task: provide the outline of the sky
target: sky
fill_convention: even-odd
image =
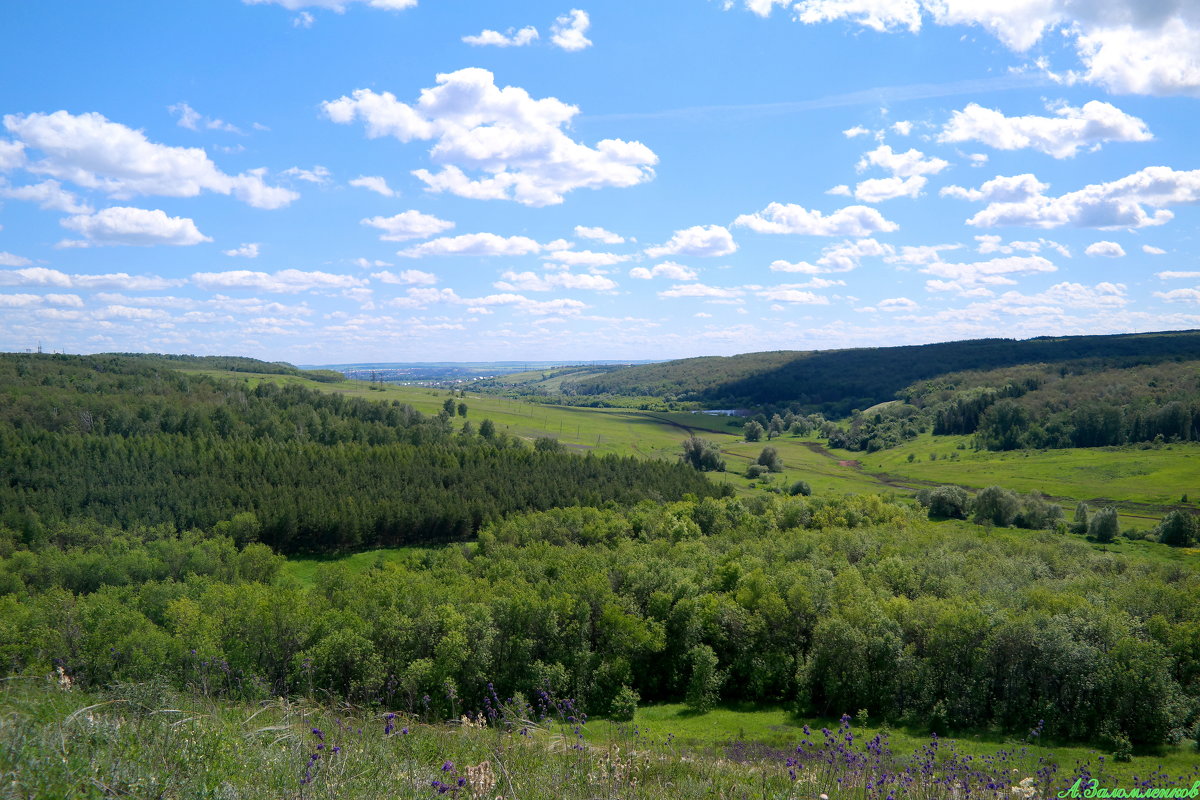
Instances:
[[[773,350],[878,346],[970,339],[1200,328],[1200,103],[1200,5],[1190,0],[1012,0],[1001,9],[993,0],[589,0],[507,3],[452,0],[41,0],[0,5],[0,351],[227,353],[306,364],[384,361],[659,359]]]

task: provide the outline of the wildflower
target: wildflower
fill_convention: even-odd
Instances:
[[[454,770],[454,764],[450,761],[446,761],[441,768],[443,772],[449,772]]]
[[[313,728],[311,731],[313,735],[315,735],[319,740],[324,741],[324,734],[322,730],[318,728]]]

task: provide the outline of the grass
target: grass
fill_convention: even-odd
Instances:
[[[1071,783],[1081,763],[1107,787],[1128,787],[1150,775],[1153,785],[1189,786],[1200,774],[1195,754],[1177,748],[1114,765],[1088,749],[1028,746],[986,738],[939,742],[936,752],[928,749],[929,738],[893,730],[878,756],[863,747],[878,728],[843,728],[827,740],[815,729],[804,755],[794,749],[804,738],[801,722],[780,709],[721,709],[698,716],[671,704],[640,709],[634,724],[571,723],[563,709],[547,718],[508,704],[485,726],[432,722],[400,713],[389,719],[384,710],[324,706],[302,699],[275,698],[258,703],[222,701],[194,693],[177,693],[162,683],[121,685],[104,694],[60,689],[44,678],[7,681],[0,693],[0,797],[27,798],[72,797],[257,798],[374,800],[437,797],[545,800],[564,798],[765,798],[798,800],[828,793],[844,800],[877,798],[870,785],[881,783],[898,798],[954,798],[963,796],[966,781],[975,797],[1047,796]],[[1034,795],[1016,795],[1011,787],[1040,769],[1043,781]],[[856,744],[844,743],[852,731]]]
[[[293,557],[286,560],[281,571],[281,580],[293,580],[304,586],[312,586],[320,569],[327,566],[336,565],[342,566],[354,573],[360,573],[387,564],[410,565],[432,549],[427,547],[400,547],[375,549],[347,555],[331,557]]]

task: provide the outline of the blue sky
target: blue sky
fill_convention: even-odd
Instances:
[[[1070,0],[1025,0],[1000,11],[984,0],[688,0],[507,3],[433,0],[47,1],[5,5],[0,16],[0,349],[222,353],[314,364],[372,360],[639,359],[1006,337],[1200,328],[1200,148],[1200,7],[1184,0],[1096,0],[1081,13]]]

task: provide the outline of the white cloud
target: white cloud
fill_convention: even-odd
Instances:
[[[919,305],[914,301],[905,297],[883,299],[877,305],[879,310],[888,312],[905,311],[914,311]]]
[[[1185,279],[1200,278],[1200,271],[1164,271],[1155,273],[1155,277],[1163,280],[1178,279]]]
[[[1108,257],[1113,258],[1122,257],[1126,255],[1125,251],[1119,243],[1108,241],[1098,241],[1088,246],[1085,250],[1085,255],[1096,257]]]
[[[32,264],[30,259],[4,251],[0,251],[0,266],[20,267]]]
[[[820,266],[803,261],[793,263],[782,260],[775,260],[769,266],[770,271],[811,274],[815,275],[826,271]]]
[[[919,196],[922,188],[927,184],[927,178],[918,175],[905,178],[893,177],[868,179],[858,183],[854,192],[855,198],[863,202],[874,203],[901,197],[915,198]]]
[[[872,238],[862,238],[855,241],[846,241],[824,248],[821,256],[816,263],[822,268],[820,272],[844,272],[853,270],[860,265],[863,258],[872,257],[885,257],[894,255],[894,249],[891,245],[883,244]]]
[[[631,256],[618,254],[585,250],[576,251],[563,249],[543,254],[542,259],[569,266],[583,266],[594,267],[609,266],[630,260]]]
[[[407,290],[407,297],[394,299],[390,304],[398,307],[421,308],[431,304],[444,303],[467,306],[468,313],[488,314],[491,307],[500,306],[508,306],[529,314],[542,316],[551,314],[576,315],[588,307],[584,302],[572,299],[562,298],[544,301],[534,301],[522,295],[509,292],[474,298],[463,298],[451,289],[412,288]]]
[[[537,253],[542,249],[542,245],[532,239],[521,236],[504,237],[490,233],[473,233],[452,237],[438,238],[398,252],[397,256],[412,257],[454,255],[473,256],[519,256]]]
[[[577,274],[569,272],[557,272],[538,275],[529,271],[519,273],[507,271],[501,275],[502,280],[494,283],[494,287],[506,291],[549,291],[557,288],[598,291],[610,291],[617,288],[618,284],[603,276],[588,274]]]
[[[429,237],[453,228],[456,224],[415,210],[410,210],[390,217],[378,216],[361,220],[361,224],[377,228],[385,232],[379,238],[384,241],[404,241]]]
[[[20,186],[9,186],[0,178],[0,196],[8,198],[37,203],[40,208],[59,211],[71,214],[87,214],[93,211],[92,207],[82,201],[73,193],[64,189],[58,181],[49,179],[36,184]]]
[[[0,294],[0,308],[27,308],[44,303],[43,296],[30,294]]]
[[[438,280],[435,274],[413,269],[394,273],[387,270],[370,274],[372,278],[386,284],[399,285],[422,285],[426,286],[436,284]]]
[[[1066,257],[1071,257],[1071,252],[1066,246],[1052,240],[1041,238],[1036,240],[1026,241],[1014,240],[1004,244],[1003,237],[996,235],[978,235],[973,238],[978,242],[977,251],[982,254],[1002,253],[1007,255],[1015,252],[1038,253],[1045,249],[1053,250]]]
[[[912,133],[914,125],[911,121],[896,121],[891,127],[892,130],[899,135],[904,136],[908,136]]]
[[[293,27],[308,29],[315,23],[315,17],[310,13],[302,10],[293,20]]]
[[[626,241],[624,237],[600,227],[595,227],[575,226],[574,231],[576,236],[583,238],[591,239],[606,244],[620,244]]]
[[[777,286],[764,288],[755,292],[757,296],[769,301],[783,303],[814,305],[829,305],[829,298],[798,288],[799,285],[784,284]]]
[[[1056,271],[1057,267],[1047,259],[1039,255],[1025,256],[1008,256],[980,262],[956,263],[937,261],[927,265],[920,271],[938,278],[927,281],[926,286],[930,291],[954,291],[964,295],[975,289],[974,294],[991,294],[983,287],[1015,283],[1010,275],[1023,275]]]
[[[1055,117],[1035,116],[1007,117],[1001,112],[971,103],[964,110],[954,112],[938,137],[939,142],[960,143],[970,141],[978,141],[1001,150],[1034,149],[1060,159],[1074,156],[1082,148],[1097,150],[1104,141],[1143,142],[1153,138],[1145,122],[1126,113],[1106,102],[1091,101],[1079,108],[1063,103],[1049,106]]]
[[[961,244],[941,244],[937,245],[902,246],[898,254],[894,253],[888,255],[883,259],[888,263],[897,263],[909,265],[925,265],[942,261],[941,253],[945,251],[951,251],[963,248]]]
[[[1075,50],[1082,68],[1051,77],[1067,83],[1080,81],[1098,84],[1118,93],[1200,95],[1200,7],[1186,0],[1167,0],[1151,3],[1140,0],[1104,0],[1082,3],[1071,0],[1030,0],[1002,5],[986,0],[743,0],[743,5],[760,16],[767,16],[775,5],[792,8],[794,18],[807,24],[845,20],[879,31],[906,30],[915,34],[922,27],[922,12],[928,14],[935,24],[981,26],[1016,53],[1026,53],[1051,32]]]
[[[418,0],[242,0],[247,4],[275,4],[292,11],[298,11],[305,8],[321,8],[343,13],[348,5],[358,2],[364,2],[368,7],[381,9],[398,11],[417,6]]]
[[[1171,303],[1178,302],[1200,303],[1200,287],[1196,288],[1184,288],[1172,290],[1164,292],[1154,292],[1154,296]]]
[[[273,209],[288,205],[300,195],[288,189],[266,185],[263,179],[266,170],[256,169],[233,176],[221,172],[201,148],[172,147],[151,142],[141,132],[113,122],[95,112],[76,115],[60,110],[51,114],[5,115],[3,125],[29,148],[41,150],[44,158],[26,163],[27,170],[106,192],[119,200],[145,194],[191,198],[206,190],[236,197],[254,207]]]
[[[0,171],[5,171],[17,168],[22,167],[26,164],[26,156],[24,150],[24,144],[18,141],[8,141],[0,140]]]
[[[750,215],[741,215],[734,221],[734,225],[744,226],[760,233],[793,234],[829,236],[866,236],[876,232],[891,232],[900,228],[897,224],[884,218],[878,210],[866,206],[856,205],[844,207],[827,216],[816,210],[811,211],[795,204],[783,204],[772,202],[763,211]]]
[[[519,47],[531,44],[540,38],[536,28],[532,26],[527,26],[518,30],[508,29],[507,35],[494,30],[485,29],[480,34],[461,37],[462,41],[470,45],[475,46]]]
[[[704,298],[729,299],[740,297],[745,294],[741,288],[729,288],[715,287],[699,283],[691,284],[683,284],[674,286],[670,289],[658,292],[658,296],[665,298],[697,297]]]
[[[979,189],[967,189],[956,185],[946,186],[940,191],[940,195],[972,201],[999,202],[1016,202],[1040,195],[1050,185],[1040,182],[1032,173],[1013,176],[998,176],[982,184]]]
[[[651,258],[657,258],[669,255],[679,255],[705,257],[715,257],[729,255],[736,251],[738,247],[728,229],[718,225],[696,226],[676,231],[670,240],[665,244],[646,248],[644,252]]]
[[[652,278],[661,277],[677,281],[691,281],[697,279],[697,273],[689,267],[671,261],[667,261],[657,265],[650,269],[643,267],[635,267],[629,271],[630,277],[647,280]]]
[[[830,195],[841,196],[852,196],[852,192],[848,185],[841,184],[830,188],[825,193]]]
[[[385,179],[379,176],[361,176],[348,182],[350,186],[366,189],[386,197],[396,197],[398,193],[389,187]]]
[[[293,293],[322,289],[351,289],[365,286],[365,281],[351,276],[334,274],[318,271],[288,269],[273,273],[239,270],[220,272],[198,272],[191,276],[192,283],[205,290],[248,289],[280,293]]]
[[[124,291],[153,291],[180,285],[184,281],[149,275],[130,275],[126,273],[91,274],[67,274],[57,270],[39,267],[30,267],[25,269],[9,270],[0,271],[0,286],[45,286],[59,288],[71,288],[87,290],[107,289],[116,289]]]
[[[81,214],[60,221],[63,226],[77,232],[87,238],[84,244],[145,246],[160,245],[188,246],[213,241],[198,230],[193,220],[180,217],[168,217],[164,211],[117,206],[104,209],[94,214]],[[77,241],[71,245],[81,246]]]
[[[1104,229],[1133,228],[1161,225],[1175,217],[1165,206],[1200,202],[1200,170],[1178,171],[1168,167],[1153,166],[1112,182],[1091,185],[1058,197],[1049,197],[1038,192],[1000,201],[980,191],[980,199],[992,200],[989,205],[966,222],[975,226],[1021,225],[1043,228],[1069,226]],[[976,193],[964,189],[958,196],[976,199]]]
[[[1152,255],[1163,255],[1167,253],[1165,249],[1150,245],[1143,245],[1141,249],[1142,249],[1144,253]]]
[[[319,165],[315,165],[311,170],[295,167],[284,170],[282,174],[290,176],[300,180],[319,185],[329,184],[331,173],[326,167]]]
[[[257,243],[244,243],[237,248],[222,251],[223,254],[230,257],[236,257],[252,259],[257,258],[260,252],[260,245]]]
[[[861,136],[868,135],[871,133],[870,129],[860,125],[842,131],[843,135],[849,138],[855,138]]]
[[[558,17],[552,26],[551,42],[561,49],[574,52],[584,49],[592,45],[591,41],[584,35],[591,24],[588,14],[584,11],[573,8],[569,13]]]
[[[792,6],[796,20],[809,24],[845,19],[849,19],[863,26],[881,32],[899,29],[906,29],[915,34],[921,27],[920,7],[915,0],[801,0]]]
[[[436,139],[429,156],[441,171],[417,170],[412,173],[426,184],[429,190],[478,199],[509,199],[532,207],[562,203],[564,194],[578,188],[628,187],[653,179],[657,156],[644,144],[613,139],[600,140],[593,149],[570,138],[563,130],[579,112],[578,108],[551,97],[535,100],[521,87],[496,87],[492,73],[476,67],[437,76],[438,87],[424,90],[414,106],[399,102],[394,95],[364,89],[322,105],[327,116],[336,123],[345,124],[361,118],[369,138],[392,136],[402,141]],[[483,175],[473,180],[467,170]]]
[[[875,149],[864,154],[856,166],[857,170],[862,171],[872,166],[880,167],[896,177],[906,177],[937,174],[949,166],[949,162],[939,158],[926,157],[924,153],[915,149],[910,149],[903,153],[897,153],[888,145],[881,145]]]
[[[182,127],[195,131],[206,130],[215,130],[241,134],[241,130],[235,126],[219,119],[205,117],[197,112],[186,103],[180,103],[168,107],[168,112],[179,117],[177,124]]]

